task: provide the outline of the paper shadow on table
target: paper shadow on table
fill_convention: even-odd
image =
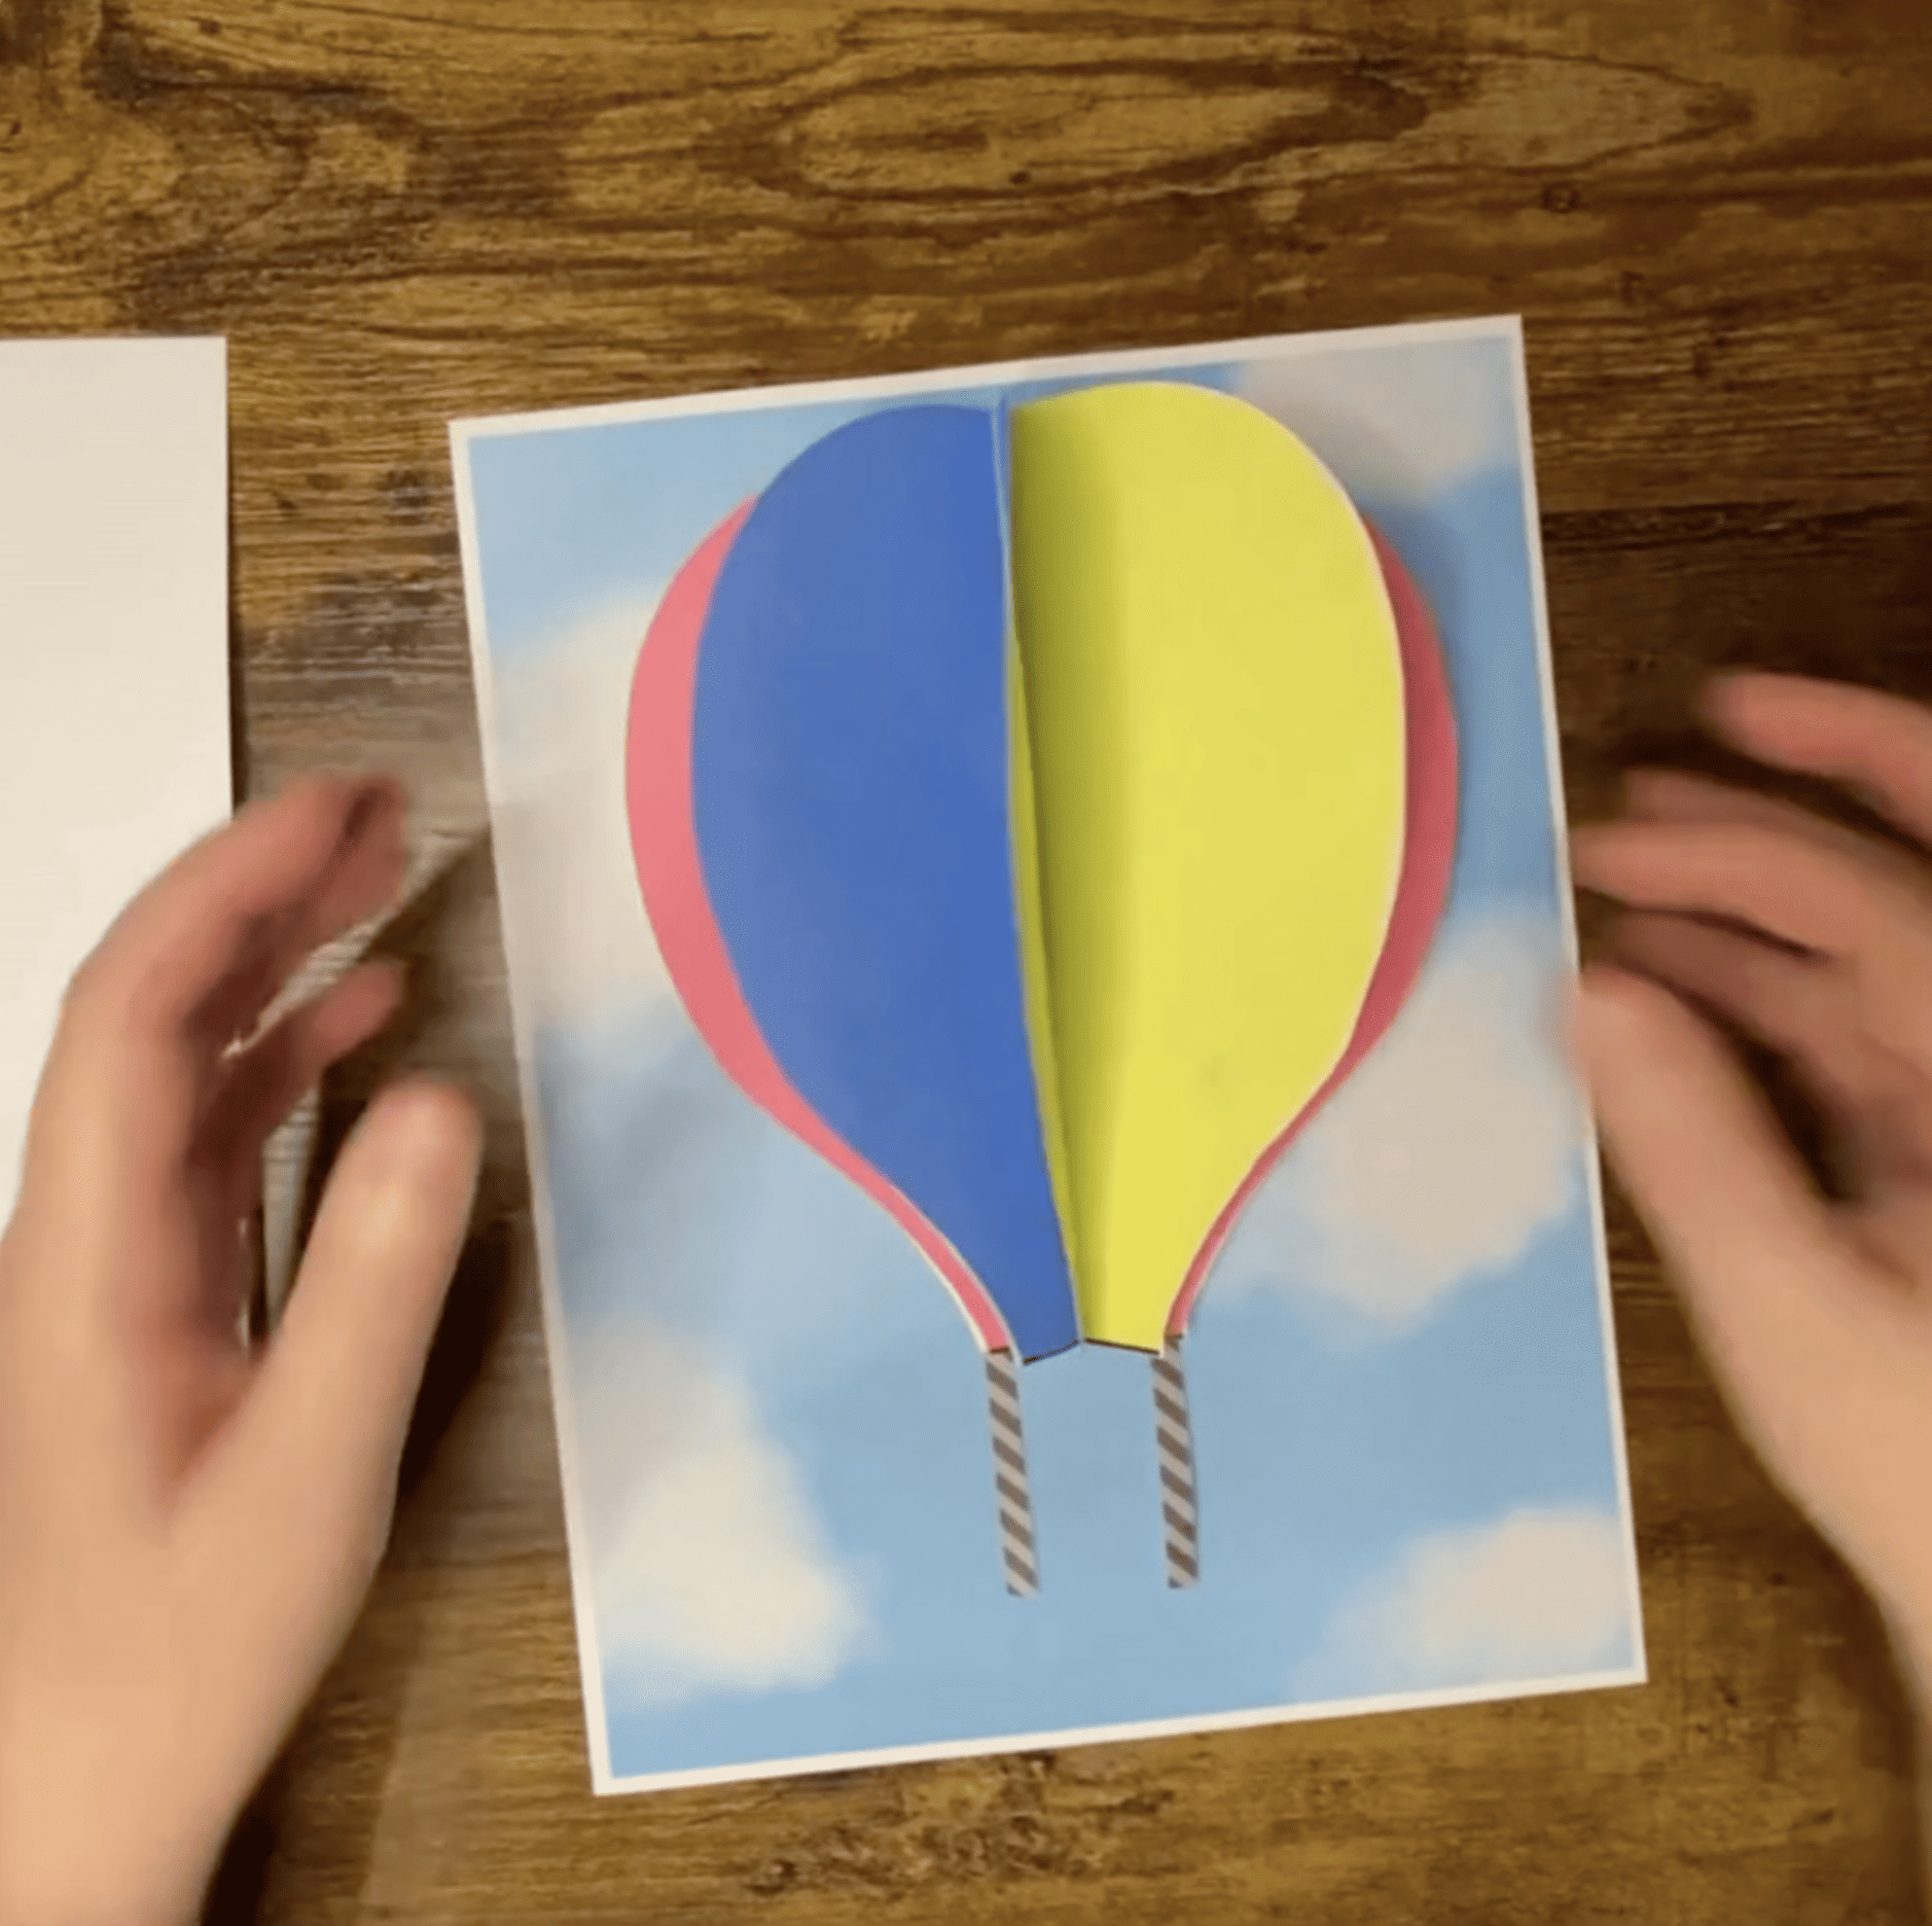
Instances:
[[[450,959],[452,927],[494,889],[489,838],[483,833],[427,882],[368,945],[367,955],[396,958],[407,966],[407,993],[399,1017],[366,1048],[332,1067],[322,1086],[315,1141],[299,1212],[300,1242],[305,1245],[334,1161],[375,1091],[402,1073],[454,1069],[449,1032],[462,1004]],[[513,1277],[517,1217],[528,1202],[523,1149],[514,1111],[500,1117],[486,1112],[484,1163],[477,1204],[427,1362],[403,1454],[398,1496],[399,1526],[409,1532],[411,1501],[481,1373],[504,1324]],[[362,1783],[379,1788],[393,1748],[405,1687],[421,1639],[415,1609],[397,1598],[381,1614],[381,1637],[357,1637],[351,1649]],[[203,1918],[213,1926],[248,1926],[259,1917],[276,1851],[278,1811],[293,1759],[302,1755],[309,1715],[238,1823],[215,1879]],[[338,1806],[338,1856],[359,1866],[366,1858],[378,1808],[373,1798]],[[352,1840],[340,1837],[343,1824],[361,1836]]]

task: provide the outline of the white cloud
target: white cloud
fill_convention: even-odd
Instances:
[[[1417,1537],[1388,1570],[1337,1612],[1315,1655],[1296,1673],[1295,1690],[1304,1696],[1343,1696],[1544,1681],[1626,1668],[1634,1662],[1628,1571],[1624,1534],[1615,1516],[1593,1508],[1521,1509],[1486,1526]]]
[[[1306,441],[1354,497],[1413,499],[1508,465],[1519,457],[1512,366],[1499,340],[1482,339],[1416,347],[1372,347],[1275,357],[1253,362],[1242,375],[1240,393]]]
[[[836,1559],[796,1466],[765,1430],[747,1391],[689,1342],[633,1321],[573,1339],[572,1433],[602,1659],[609,1673],[635,1701],[663,1704],[707,1692],[750,1693],[820,1686],[836,1675],[860,1645],[868,1623],[856,1585]]]
[[[1526,916],[1499,916],[1446,933],[1389,1034],[1309,1125],[1261,1191],[1230,1242],[1218,1287],[1232,1294],[1265,1288],[1307,1292],[1342,1302],[1388,1330],[1413,1329],[1454,1291],[1515,1264],[1539,1232],[1570,1211],[1578,1195],[1584,1111],[1560,1040],[1564,970],[1554,928]]]
[[[648,596],[599,610],[536,654],[498,668],[492,689],[494,820],[505,914],[520,990],[542,1019],[575,1021],[669,1002],[671,992],[643,908],[630,848],[625,790],[626,735],[631,678],[657,598]]]

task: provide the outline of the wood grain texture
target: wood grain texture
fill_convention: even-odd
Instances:
[[[1617,1301],[1654,1683],[1637,1692],[637,1800],[590,1800],[443,428],[448,416],[1083,349],[1520,308],[1527,317],[1559,689],[1573,805],[1597,806],[1628,744],[1680,731],[1695,682],[1716,662],[1810,665],[1932,695],[1932,22],[1921,0],[1339,0],[869,6],[543,0],[0,0],[0,333],[221,330],[233,338],[237,716],[251,789],[315,763],[398,767],[417,787],[425,858],[447,874],[389,940],[422,966],[420,1015],[396,1053],[455,1068],[483,1090],[493,1126],[488,1205],[432,1376],[393,1556],[356,1638],[240,1837],[217,1904],[222,1916],[294,1922],[1893,1922],[1915,1918],[1905,1730],[1873,1622],[1847,1578],[1771,1489],[1731,1430],[1640,1235],[1616,1212]],[[367,1064],[329,1093],[324,1136],[351,1104]]]

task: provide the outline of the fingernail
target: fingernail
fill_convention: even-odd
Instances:
[[[422,1078],[390,1088],[378,1097],[372,1124],[378,1133],[377,1146],[384,1163],[393,1174],[410,1183],[470,1182],[481,1155],[481,1124],[473,1103],[453,1087]]]

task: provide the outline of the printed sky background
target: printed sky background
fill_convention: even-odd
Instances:
[[[1035,1601],[1008,1599],[996,1565],[980,1356],[944,1289],[885,1217],[737,1094],[690,1029],[664,979],[638,898],[624,821],[622,755],[628,677],[657,598],[696,543],[800,449],[877,398],[473,437],[468,446],[473,553],[488,629],[487,750],[520,1037],[536,1088],[561,1355],[555,1360],[576,1574],[593,1623],[589,1713],[599,1785],[805,1759],[1399,1696],[1642,1674],[1580,1102],[1556,1049],[1565,959],[1511,329],[1356,337],[1168,374],[1244,394],[1305,436],[1399,548],[1437,614],[1455,690],[1462,743],[1462,829],[1450,907],[1423,981],[1391,1035],[1264,1188],[1220,1262],[1188,1343],[1202,1501],[1203,1583],[1183,1594],[1163,1588],[1146,1359],[1089,1347],[1027,1369],[1023,1384],[1045,1589]]]

